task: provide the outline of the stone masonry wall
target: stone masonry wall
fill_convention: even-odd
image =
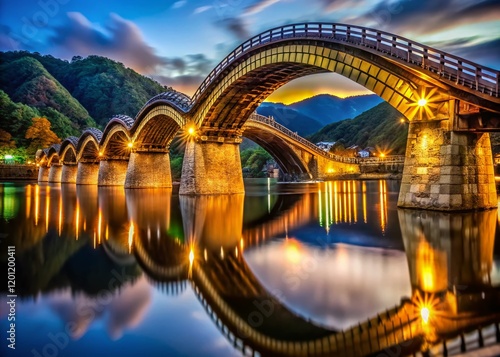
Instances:
[[[235,144],[224,144],[212,142],[202,143],[191,141],[186,144],[185,155],[183,164],[180,190],[179,194],[235,194],[244,193],[244,189],[239,149],[239,145]]]
[[[448,121],[422,123],[412,122],[409,129],[404,171],[398,203],[400,207],[446,210],[467,210],[492,208],[497,206],[497,199],[493,168],[493,164],[489,134],[485,133],[462,133],[447,131]]]
[[[101,160],[99,164],[98,185],[101,186],[115,186],[119,185],[122,186],[124,185],[127,172],[128,165],[128,161],[124,160]]]
[[[98,181],[99,163],[79,162],[78,167],[77,178],[76,183],[79,184],[97,185]]]
[[[125,188],[147,188],[172,187],[172,181],[171,174],[169,153],[161,152],[135,152],[131,153],[126,174],[125,183]]]

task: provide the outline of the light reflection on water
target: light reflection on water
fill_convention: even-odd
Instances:
[[[63,332],[70,323],[75,327],[68,334],[71,340],[62,355],[84,356],[100,351],[136,353],[154,355],[214,355],[240,355],[215,325],[209,311],[199,303],[195,289],[208,289],[199,277],[205,274],[221,299],[246,321],[253,298],[274,299],[283,306],[281,317],[299,330],[311,321],[321,327],[308,333],[320,335],[329,330],[345,329],[398,304],[403,297],[411,297],[415,290],[435,292],[457,287],[499,285],[498,238],[495,243],[496,211],[461,216],[396,210],[399,185],[396,181],[345,181],[303,184],[277,184],[264,180],[246,182],[246,194],[226,197],[181,197],[169,190],[125,190],[120,187],[107,187],[41,184],[0,184],[0,231],[9,233],[6,243],[17,246],[17,292],[24,297],[18,304],[20,354],[46,346],[48,334]],[[274,334],[277,326],[264,324],[259,331]],[[451,259],[465,250],[472,257],[468,260]],[[458,243],[472,240],[473,247]],[[280,326],[285,338],[288,325]],[[147,337],[148,345],[138,340]]]

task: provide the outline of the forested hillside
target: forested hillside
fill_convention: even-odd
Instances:
[[[352,119],[345,120],[327,125],[322,129],[308,138],[311,142],[328,141],[341,141],[345,147],[353,145],[358,145],[363,148],[370,146],[379,148],[392,154],[402,154],[405,152],[408,127],[408,123],[401,123],[402,115],[387,102],[384,102]]]
[[[20,52],[0,52],[0,114],[0,128],[11,135],[17,146],[27,146],[26,131],[34,117],[44,117],[48,119],[52,129],[60,139],[73,135],[79,135],[85,127],[96,126],[102,129],[111,117],[116,114],[124,114],[134,117],[143,105],[153,96],[169,89],[150,79],[141,75],[119,63],[103,57],[91,56],[86,58],[74,57],[70,62],[50,56],[43,56],[37,53]]]

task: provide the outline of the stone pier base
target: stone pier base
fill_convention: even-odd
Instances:
[[[38,177],[38,182],[48,182],[49,178],[49,172],[50,168],[44,166],[40,166],[39,168]]]
[[[52,164],[49,171],[48,182],[56,183],[60,183],[61,181],[62,169],[62,165],[60,164]]]
[[[61,178],[61,183],[76,183],[78,168],[77,164],[63,164]]]
[[[172,183],[169,153],[167,152],[134,152],[131,153],[126,173],[125,184],[125,188],[168,188],[172,187]]]
[[[98,178],[98,186],[123,186],[125,182],[127,171],[128,165],[128,161],[124,160],[101,160],[100,163]]]
[[[240,157],[239,144],[222,144],[214,142],[202,142],[200,143],[191,141],[186,144],[185,154],[183,163],[181,183],[179,193],[187,195],[210,194],[237,194],[244,193],[244,189]]]
[[[78,164],[76,184],[80,184],[97,185],[98,181],[99,163],[79,162]]]
[[[398,207],[417,208],[446,211],[461,211],[492,208],[497,207],[497,197],[489,133],[468,133],[452,132],[447,129],[447,121],[422,123],[414,122],[410,123],[403,176],[398,202]]]

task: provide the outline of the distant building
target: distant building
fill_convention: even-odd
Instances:
[[[365,158],[369,157],[374,156],[375,150],[376,149],[372,147],[368,147],[362,150],[358,151],[357,155],[360,157]]]
[[[315,144],[317,146],[325,151],[329,152],[332,147],[335,143],[336,142],[319,142]]]

